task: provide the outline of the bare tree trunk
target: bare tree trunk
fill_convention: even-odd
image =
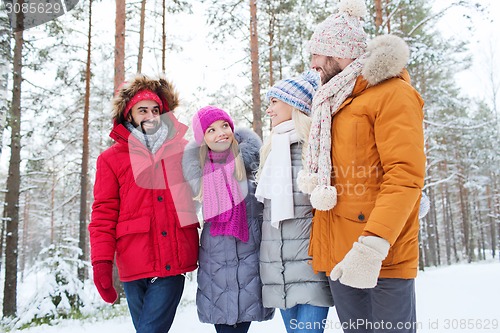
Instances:
[[[274,85],[273,68],[273,63],[274,59],[273,58],[274,36],[275,18],[274,13],[271,13],[271,17],[269,19],[268,33],[269,39],[268,45],[269,49],[269,87],[271,87]]]
[[[451,237],[450,222],[450,218],[448,215],[446,196],[444,192],[444,187],[446,186],[442,186],[441,189],[441,196],[442,212],[444,229],[445,237],[445,245],[446,261],[447,265],[451,265]]]
[[[441,265],[440,243],[440,237],[438,225],[438,221],[436,207],[436,202],[437,202],[435,193],[433,189],[431,187],[430,191],[431,203],[430,207],[431,211],[431,217],[433,229],[435,245],[434,244],[435,250],[435,257],[437,261],[437,266]]]
[[[391,0],[386,0],[386,7],[387,23],[386,22],[387,28],[387,33],[390,34],[391,32],[391,22],[389,17],[390,15],[390,9],[389,5]]]
[[[382,5],[381,0],[375,0],[375,25],[378,30],[381,26],[383,22],[382,17]]]
[[[141,5],[140,21],[140,25],[139,38],[140,36],[139,43],[138,58],[137,69],[137,73],[141,73],[142,71],[143,52],[144,46],[144,34],[145,18],[145,14],[146,0],[142,0]]]
[[[117,91],[119,87],[125,79],[125,25],[126,15],[125,4],[126,0],[116,0],[116,23],[115,42],[115,69],[114,86],[114,90]],[[114,278],[114,284],[117,291],[120,296],[116,302],[119,303],[121,297],[124,293],[123,289],[118,277],[118,272],[115,264],[114,266],[113,274]]]
[[[24,41],[22,25],[18,32],[14,32],[14,39],[15,41],[13,63],[13,90],[11,112],[9,122],[11,130],[11,154],[7,182],[7,190],[5,202],[5,216],[7,225],[6,230],[5,267],[5,276],[3,306],[3,315],[6,317],[12,317],[16,315],[17,309],[17,291],[18,255],[19,207],[20,185],[21,176],[20,173],[21,131],[21,94],[22,72],[23,63],[22,54]],[[22,24],[24,19],[21,11],[17,16],[17,24]]]
[[[251,61],[252,83],[252,93],[253,119],[252,128],[257,135],[262,139],[262,123],[260,87],[260,77],[259,60],[258,41],[257,18],[257,0],[250,0],[250,45]]]
[[[3,213],[2,218],[0,225],[0,270],[1,272],[3,261],[4,263],[3,257],[4,259],[4,251],[5,237],[6,221],[5,216],[6,218],[6,212],[4,209]]]
[[[162,0],[162,73],[165,73],[166,69],[166,0]]]
[[[124,82],[125,78],[125,23],[126,17],[125,0],[115,0],[116,4],[115,34],[115,46],[114,83],[114,91],[117,91],[119,86]]]
[[[424,271],[425,269],[425,259],[424,246],[422,238],[422,233],[420,232],[418,237],[419,239],[419,270]]]
[[[490,185],[487,185],[486,192],[487,197],[488,217],[490,233],[490,237],[491,249],[492,257],[495,258],[496,254],[497,241],[496,236],[496,232],[494,214],[494,209],[492,206],[491,189]]]
[[[434,254],[433,249],[434,249],[432,245],[433,244],[432,239],[432,232],[428,221],[426,217],[423,221],[424,224],[423,227],[425,229],[425,233],[421,233],[426,236],[422,238],[422,244],[424,252],[424,263],[426,267],[433,266],[435,266],[435,261],[433,256]]]
[[[435,213],[434,198],[432,189],[429,189],[429,197],[431,204],[430,211],[428,215],[424,218],[426,227],[427,237],[428,256],[428,260],[427,264],[429,265],[437,266],[437,261],[436,254],[438,251],[436,248],[437,243],[436,241],[435,224],[436,218]]]
[[[26,265],[26,254],[28,249],[29,235],[29,226],[30,218],[29,220],[30,200],[30,191],[26,191],[24,196],[25,198],[23,213],[22,224],[22,242],[20,248],[21,248],[20,255],[20,260],[19,267],[21,271],[21,282],[24,281],[24,273]]]
[[[476,223],[479,233],[478,244],[478,248],[479,260],[486,260],[486,243],[484,231],[484,224],[482,219],[481,208],[481,203],[479,198],[479,194],[476,194],[475,202],[477,219]]]
[[[279,40],[278,45],[278,62],[279,76],[278,80],[282,80],[283,78],[283,47],[281,40],[282,40],[280,28],[278,27]]]
[[[50,239],[50,244],[54,244],[55,240],[55,201],[56,181],[56,176],[55,171],[51,171],[53,172],[52,177],[51,198],[51,218]]]
[[[455,258],[455,262],[459,262],[460,259],[458,255],[457,239],[459,238],[455,230],[454,215],[453,216],[452,206],[450,198],[450,194],[447,187],[446,188],[446,197],[448,213],[450,226],[451,228],[452,241],[453,253]]]
[[[269,39],[268,45],[269,49],[269,87],[272,87],[274,84],[274,54],[273,52],[275,40],[275,26],[276,18],[273,11],[270,13],[271,17],[269,19],[268,33]],[[268,125],[269,131],[272,129],[271,120],[269,119]]]
[[[463,244],[466,258],[469,263],[472,262],[472,258],[470,254],[470,226],[468,214],[467,203],[467,197],[466,190],[462,183],[462,176],[459,176],[459,184],[458,182],[459,189],[459,193],[460,205],[462,217],[462,224]]]
[[[80,195],[79,232],[79,247],[82,251],[79,258],[82,261],[87,260],[87,203],[88,185],[89,181],[88,176],[89,150],[89,119],[90,97],[91,64],[92,18],[92,0],[89,0],[89,7],[88,41],[86,71],[85,79],[86,83],[85,88],[84,111],[83,124],[83,134],[82,157],[80,180],[80,186],[81,190]],[[78,266],[78,277],[82,282],[85,280],[87,273],[85,266]]]
[[[0,157],[3,149],[3,134],[5,126],[6,121],[6,117],[8,110],[8,86],[9,70],[11,59],[11,47],[10,43],[11,37],[9,26],[9,21],[7,15],[1,17],[0,32]]]

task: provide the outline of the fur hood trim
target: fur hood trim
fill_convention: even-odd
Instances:
[[[367,50],[369,54],[367,59],[365,60],[362,75],[371,87],[387,79],[399,76],[407,64],[409,59],[409,47],[403,39],[394,35],[382,35],[376,37],[368,43]]]
[[[146,89],[153,91],[159,96],[165,106],[169,106],[167,111],[173,111],[179,104],[179,97],[174,85],[163,76],[156,78],[151,78],[143,74],[138,74],[129,81],[123,83],[115,94],[115,96],[112,101],[112,116],[115,123],[123,123],[123,113],[127,104],[134,95],[141,90]]]
[[[234,135],[237,142],[238,142],[240,151],[247,173],[255,173],[259,166],[260,150],[263,143],[256,133],[249,129],[243,128],[236,128]],[[199,157],[200,146],[193,140],[186,145],[182,161],[183,171],[185,179],[189,182],[194,194],[198,193],[201,185],[202,172]]]

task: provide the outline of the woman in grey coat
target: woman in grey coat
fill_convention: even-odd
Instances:
[[[303,152],[308,136],[311,122],[309,117],[313,95],[318,85],[318,74],[313,72],[307,72],[298,77],[277,82],[267,93],[270,103],[266,112],[271,118],[272,131],[261,150],[260,166],[257,175],[258,185],[256,191],[256,198],[264,204],[264,219],[262,230],[260,265],[261,278],[263,283],[263,302],[265,307],[280,308],[287,332],[323,332],[329,307],[334,306],[328,282],[324,273],[315,274],[309,262],[311,258],[308,254],[312,217],[312,210],[308,195],[299,191],[296,180],[297,175],[302,168]]]
[[[214,324],[217,332],[247,332],[252,321],[262,321],[272,319],[275,310],[264,308],[262,302],[262,285],[259,274],[259,250],[261,238],[262,211],[263,207],[254,197],[255,186],[253,174],[257,170],[261,143],[260,138],[252,131],[245,129],[234,130],[233,121],[225,111],[212,106],[208,106],[199,110],[193,118],[193,130],[196,141],[188,143],[183,159],[183,167],[185,178],[190,184],[202,207],[204,224],[200,240],[197,296],[196,300],[199,318],[201,322]]]

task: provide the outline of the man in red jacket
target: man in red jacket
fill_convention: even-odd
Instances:
[[[112,283],[112,268],[115,257],[120,279],[123,283],[128,305],[136,331],[143,333],[167,332],[170,328],[184,288],[184,273],[195,270],[197,266],[198,246],[198,222],[190,188],[183,178],[181,163],[183,151],[187,141],[184,137],[187,127],[177,121],[172,111],[179,103],[178,96],[171,83],[162,78],[152,79],[144,75],[138,75],[118,89],[113,101],[113,114],[114,126],[110,135],[116,142],[98,157],[91,222],[89,226],[94,282],[102,298],[109,303],[116,302],[117,294]]]

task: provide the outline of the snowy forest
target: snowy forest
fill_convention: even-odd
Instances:
[[[116,88],[131,75],[140,72],[153,75],[164,73],[178,88],[183,103],[175,112],[181,122],[188,124],[192,114],[208,103],[220,106],[234,115],[238,125],[251,128],[262,138],[269,134],[269,121],[265,116],[267,88],[280,79],[303,72],[309,67],[308,41],[315,27],[335,10],[337,1],[333,0],[115,0],[81,0],[63,16],[32,28],[18,31],[11,28],[3,0],[0,9],[0,269],[1,327],[7,330],[50,322],[58,318],[79,318],[92,315],[104,307],[92,283],[87,226],[89,222],[96,158],[112,143],[108,135],[111,128],[110,101]],[[479,20],[491,20],[491,10],[481,1],[467,0],[441,1],[439,9],[432,0],[365,0],[370,12],[365,18],[365,29],[371,37],[389,33],[405,38],[411,52],[408,68],[413,84],[424,98],[427,173],[424,190],[431,202],[430,212],[421,220],[420,247],[420,271],[429,267],[498,259],[500,227],[500,121],[497,103],[500,83],[494,48],[483,49],[483,97],[470,96],[454,75],[472,65],[470,39]],[[446,36],[437,28],[451,10],[460,17],[461,33]],[[21,301],[18,297],[22,284],[43,276],[44,286]],[[206,70],[197,64],[214,56],[219,57],[219,70]],[[210,50],[198,49],[196,40],[205,40]]]

